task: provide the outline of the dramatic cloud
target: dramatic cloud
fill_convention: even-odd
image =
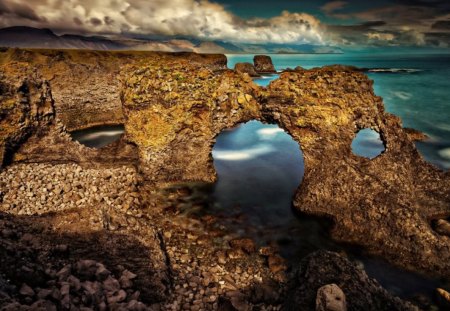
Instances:
[[[321,11],[325,13],[326,15],[334,17],[340,19],[345,19],[347,16],[347,14],[342,13],[344,8],[347,7],[348,3],[347,1],[331,1],[320,7]]]
[[[192,37],[204,40],[218,40],[258,44],[272,43],[277,44],[310,44],[327,47],[334,46],[430,46],[447,47],[450,43],[450,0],[394,0],[361,4],[360,0],[331,1],[310,10],[318,14],[325,14],[326,24],[311,14],[285,11],[273,17],[244,19],[228,10],[229,6],[214,2],[218,0],[0,0],[0,27],[15,26],[29,26],[41,28],[49,28],[59,34],[66,33],[136,36],[140,37],[161,36],[181,36]],[[261,1],[262,7],[267,2]],[[219,0],[225,4],[226,0]],[[284,6],[280,0],[280,7]]]
[[[278,16],[267,19],[257,19],[243,20],[229,12],[221,5],[204,0],[97,0],[33,0],[33,9],[27,5],[30,0],[2,0],[0,10],[2,16],[0,26],[25,25],[40,27],[50,27],[60,32],[68,31],[86,33],[118,34],[123,33],[148,35],[152,34],[163,35],[183,35],[212,40],[216,39],[254,43],[272,43],[323,44],[320,22],[310,14],[284,12]]]
[[[375,5],[364,10],[353,10],[346,12],[342,9],[348,7],[347,3],[339,1],[330,2],[320,8],[328,15],[339,20],[353,20],[360,21],[360,24],[328,25],[328,35],[336,42],[342,45],[364,45],[387,46],[430,46],[447,47],[449,42],[447,33],[450,29],[450,1],[432,0],[393,0],[392,3],[383,5]]]

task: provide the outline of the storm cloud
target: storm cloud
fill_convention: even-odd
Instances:
[[[280,44],[310,44],[320,46],[427,46],[448,47],[450,32],[450,0],[399,0],[383,1],[382,5],[375,3],[363,3],[358,0],[340,0],[323,3],[307,13],[303,12],[277,11],[276,16],[243,18],[236,12],[232,13],[225,0],[221,4],[208,0],[22,0],[0,0],[0,27],[17,26],[28,26],[42,28],[49,28],[58,33],[135,36],[139,37],[164,36],[182,36],[204,40],[218,40],[259,44],[271,43]],[[325,22],[321,22],[317,16],[321,16]]]
[[[212,40],[218,39],[223,40],[241,41],[251,43],[295,43],[324,44],[320,21],[312,15],[304,13],[291,13],[286,11],[277,16],[264,19],[256,18],[244,20],[229,12],[222,5],[204,0],[155,0],[151,1],[137,0],[33,0],[33,8],[27,5],[28,0],[2,0],[0,10],[2,17],[0,23],[1,27],[20,25],[25,25],[37,27],[48,27],[55,30],[85,33],[118,34],[123,33],[147,35],[152,34],[172,36],[177,35],[183,35]]]

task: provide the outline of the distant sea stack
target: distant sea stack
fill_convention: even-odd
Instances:
[[[254,77],[259,77],[261,76],[257,73],[253,64],[246,62],[244,63],[239,63],[235,64],[234,70],[240,73],[247,73],[249,76]]]
[[[276,73],[275,67],[274,66],[270,57],[266,55],[255,55],[253,59],[254,65],[256,72],[261,73]]]

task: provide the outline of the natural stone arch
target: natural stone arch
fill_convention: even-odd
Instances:
[[[215,137],[221,130],[252,119],[275,123],[285,130],[302,146],[306,174],[293,202],[298,210],[309,214],[328,217],[334,221],[333,235],[336,239],[360,245],[397,263],[412,269],[418,268],[449,277],[450,252],[447,238],[436,234],[429,225],[429,219],[450,215],[450,177],[427,164],[418,153],[397,117],[385,113],[381,97],[374,95],[371,79],[352,68],[338,66],[285,72],[266,89],[256,86],[247,75],[242,75],[230,70],[217,72],[206,66],[194,65],[178,60],[164,63],[150,62],[131,71],[125,79],[122,98],[125,111],[127,138],[138,146],[141,172],[150,182],[191,181],[213,181],[215,176],[211,156],[211,150]],[[382,135],[387,150],[376,159],[370,160],[355,156],[350,147],[357,128],[374,128]]]
[[[216,73],[210,68],[177,62],[170,63],[170,70],[166,70],[168,65],[155,62],[146,64],[144,68],[133,72],[125,82],[124,91],[122,96],[127,120],[125,124],[128,139],[139,147],[140,159],[140,168],[147,180],[154,182],[163,181],[200,181],[211,182],[215,180],[215,173],[212,163],[211,153],[214,139],[222,130],[253,119],[260,119],[260,106],[257,100],[261,95],[259,89],[248,76],[242,76],[230,70]]]

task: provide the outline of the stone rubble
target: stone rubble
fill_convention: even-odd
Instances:
[[[57,212],[83,206],[83,207],[104,206],[126,211],[140,205],[139,196],[136,191],[138,179],[134,168],[130,167],[109,168],[101,170],[91,169],[84,169],[76,164],[62,164],[56,165],[44,164],[12,165],[0,173],[0,194],[3,198],[1,205],[1,210],[18,215],[39,215],[49,212]]]

